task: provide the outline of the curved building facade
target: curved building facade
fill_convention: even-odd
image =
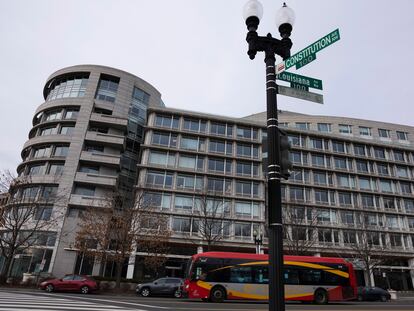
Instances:
[[[24,145],[21,153],[22,161],[17,170],[19,176],[30,176],[30,182],[40,197],[46,190],[58,197],[54,205],[50,205],[48,214],[57,213],[64,215],[55,232],[51,232],[41,252],[32,253],[30,260],[26,259],[18,264],[23,272],[31,272],[37,264],[43,262],[45,267],[42,271],[48,271],[58,276],[74,272],[80,273],[91,268],[88,260],[79,256],[72,248],[79,212],[85,208],[102,206],[103,199],[114,189],[132,189],[136,178],[138,158],[148,106],[163,106],[160,93],[147,82],[129,73],[108,67],[91,65],[80,65],[62,69],[54,73],[48,78],[43,90],[45,102],[37,108],[32,121],[33,126],[29,133],[29,139]]]

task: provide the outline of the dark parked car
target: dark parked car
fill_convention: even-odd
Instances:
[[[83,294],[87,294],[98,289],[96,281],[89,277],[81,275],[66,275],[65,277],[58,279],[51,279],[44,281],[40,284],[40,288],[48,292],[59,291],[74,291],[80,292]]]
[[[381,288],[377,287],[358,287],[358,291],[357,298],[360,301],[375,301],[379,300],[385,302],[389,300],[390,300],[391,296],[389,292]]]
[[[152,295],[171,295],[179,299],[182,295],[182,291],[181,289],[183,284],[183,280],[179,278],[170,278],[162,278],[146,283],[138,284],[136,288],[136,293],[144,297],[148,297]]]

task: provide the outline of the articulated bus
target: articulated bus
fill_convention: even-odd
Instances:
[[[268,255],[224,252],[207,252],[194,255],[188,262],[183,292],[190,298],[200,298],[205,301],[221,302],[226,299],[268,300]],[[356,280],[352,264],[348,263],[344,259],[337,258],[302,256],[284,256],[284,269],[285,299],[290,300],[325,304],[329,301],[338,301],[355,299],[357,289]]]

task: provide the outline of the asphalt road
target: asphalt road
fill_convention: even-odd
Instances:
[[[0,290],[0,311],[21,311],[25,310],[38,311],[42,310],[49,311],[53,310],[66,311],[125,311],[129,310],[142,311],[189,311],[193,310],[214,311],[219,311],[268,310],[268,304],[259,302],[241,302],[205,303],[197,300],[179,299],[160,297],[154,297],[146,298],[129,295],[121,296],[102,294],[83,295],[79,294],[61,293],[46,293],[41,291],[25,290],[3,290]],[[414,311],[414,300],[410,299],[402,299],[385,303],[377,302],[351,302],[322,305],[317,305],[294,303],[287,303],[286,310],[335,310],[340,311],[351,310],[355,311],[364,310],[382,311],[389,310],[401,311],[409,310]]]

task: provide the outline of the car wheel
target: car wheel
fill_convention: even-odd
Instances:
[[[51,292],[55,291],[54,290],[54,286],[52,284],[48,284],[47,286],[46,284],[45,290],[50,293]]]
[[[386,296],[385,295],[381,295],[380,299],[382,302],[386,302],[388,300]]]
[[[89,292],[89,287],[87,286],[82,286],[80,290],[82,294],[88,294]]]
[[[181,298],[182,297],[182,293],[181,290],[177,289],[174,293],[173,296],[176,298]]]
[[[358,295],[357,300],[359,301],[363,301],[363,299],[362,295]]]
[[[149,297],[151,293],[149,288],[146,287],[142,289],[141,292],[141,296],[145,297]]]
[[[328,297],[327,292],[323,289],[317,289],[314,295],[314,302],[317,304],[327,304],[328,302]]]
[[[210,295],[210,300],[213,302],[223,302],[226,297],[226,293],[224,289],[220,286],[219,286],[212,288]]]

